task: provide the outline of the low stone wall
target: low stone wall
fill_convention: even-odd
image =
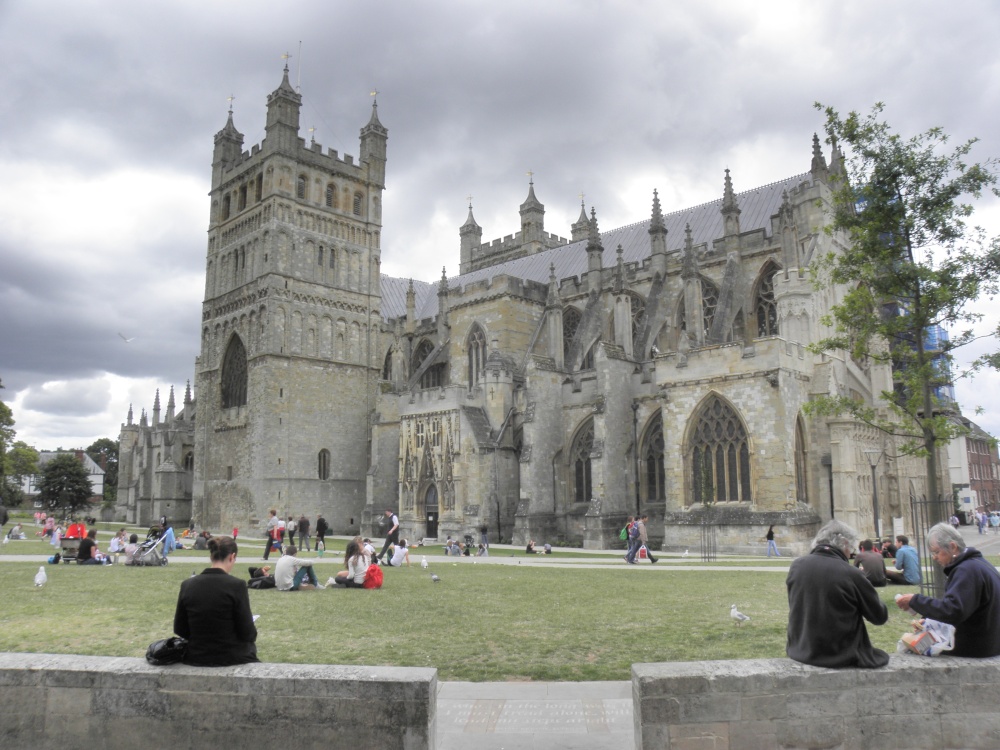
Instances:
[[[435,668],[364,667],[262,663],[219,668],[177,666],[153,667],[140,658],[0,653],[0,746],[6,750],[38,750],[94,747],[103,750],[132,750],[146,746],[179,749],[213,747],[242,749],[279,747],[372,748],[403,750],[434,749],[437,684]]]
[[[980,748],[993,750],[1000,747],[1000,657],[987,659],[893,655],[887,668],[871,670],[814,668],[785,659],[633,664],[632,679],[636,748],[643,750],[732,750],[895,748]]]

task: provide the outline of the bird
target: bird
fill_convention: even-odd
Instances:
[[[427,569],[428,567],[428,563],[426,557],[427,556],[422,556],[421,561],[421,568],[423,569]]]
[[[731,605],[730,617],[735,621],[737,626],[739,626],[744,622],[752,620],[750,617],[740,612],[737,608],[736,603]]]
[[[47,581],[47,575],[45,571],[44,566],[40,566],[39,569],[34,578],[34,585],[37,587],[42,587]]]
[[[130,343],[136,337],[127,337],[123,334],[120,331],[118,334],[122,339],[125,343]]]
[[[435,574],[431,574],[431,580],[436,583],[440,581],[440,577]]]
[[[651,346],[651,353],[655,356],[659,355],[660,351],[656,345],[655,344]]]
[[[687,548],[682,555],[683,558],[687,558],[689,555],[689,551]]]

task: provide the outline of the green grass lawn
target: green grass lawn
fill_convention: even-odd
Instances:
[[[632,662],[783,657],[787,611],[784,577],[780,572],[696,571],[681,567],[586,569],[477,565],[465,560],[432,563],[431,568],[386,569],[384,589],[376,591],[336,589],[304,592],[250,591],[252,610],[260,616],[258,646],[261,659],[270,662],[421,666],[437,667],[440,679],[482,681],[527,680],[577,681],[629,679]],[[170,634],[179,584],[201,566],[178,563],[161,568],[94,567],[70,565],[46,566],[50,582],[40,590],[32,585],[38,564],[19,562],[0,563],[0,589],[3,593],[0,651],[142,656],[149,642]],[[893,606],[891,597],[903,588],[880,590],[891,611],[888,625],[868,628],[876,645],[892,652],[899,636],[908,629],[910,618]],[[4,544],[3,554],[32,554],[47,549],[40,543]],[[233,573],[242,578],[261,552],[246,549]],[[728,618],[733,602],[754,619],[740,628]],[[339,568],[324,561],[318,569],[323,580]],[[430,571],[440,575],[440,584],[431,582]],[[182,556],[207,554],[183,551]]]

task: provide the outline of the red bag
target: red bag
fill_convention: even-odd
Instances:
[[[364,582],[363,587],[367,589],[374,589],[381,588],[383,583],[383,573],[380,566],[376,565],[370,565],[367,569]]]

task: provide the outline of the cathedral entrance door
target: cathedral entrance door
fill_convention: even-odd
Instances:
[[[438,532],[438,522],[439,518],[438,509],[438,493],[435,485],[431,485],[427,490],[425,497],[424,506],[426,521],[426,536],[430,538],[437,538]]]

